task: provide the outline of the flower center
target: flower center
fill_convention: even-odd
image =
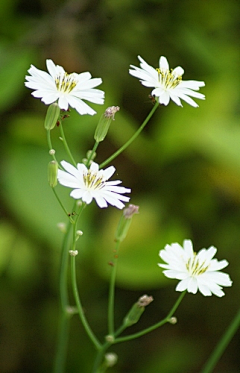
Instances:
[[[207,271],[207,270],[209,266],[210,265],[206,265],[205,262],[199,262],[199,258],[198,260],[197,257],[195,253],[194,252],[194,256],[188,260],[187,264],[186,262],[186,267],[189,273],[193,276],[197,276],[202,274]]]
[[[171,71],[167,70],[162,70],[159,68],[157,68],[158,76],[159,83],[167,89],[171,89],[176,88],[182,80],[182,76],[181,75],[179,76],[174,75]]]
[[[68,74],[65,72],[64,74],[60,74],[56,76],[55,81],[56,86],[58,91],[59,91],[63,93],[70,93],[78,83],[75,78],[74,75],[75,74]]]
[[[89,170],[88,171],[88,172],[83,174],[83,178],[85,185],[87,188],[88,189],[97,190],[95,189],[100,189],[104,186],[105,182],[104,182],[102,177],[99,177],[97,173],[94,173]]]

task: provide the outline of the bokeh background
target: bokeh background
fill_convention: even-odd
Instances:
[[[209,355],[239,308],[240,258],[240,178],[239,59],[240,5],[239,0],[181,0],[0,0],[0,103],[1,125],[0,130],[1,166],[0,276],[0,371],[4,373],[51,372],[54,360],[59,314],[59,291],[58,280],[62,235],[55,225],[65,219],[47,183],[47,166],[49,159],[43,122],[47,107],[30,95],[31,91],[24,87],[24,78],[31,63],[45,71],[45,59],[50,58],[69,72],[91,71],[92,75],[103,79],[102,89],[107,93],[104,106],[91,105],[98,111],[97,115],[80,117],[72,109],[70,118],[64,122],[66,133],[76,158],[80,161],[93,144],[93,134],[99,118],[108,106],[117,105],[121,107],[104,143],[99,146],[97,161],[101,163],[129,138],[139,126],[152,108],[152,103],[148,96],[150,91],[128,74],[129,64],[138,65],[137,55],[141,55],[151,65],[157,67],[160,54],[167,57],[171,67],[182,66],[185,70],[184,79],[204,80],[207,86],[200,91],[206,95],[206,101],[198,101],[200,107],[196,109],[184,104],[182,109],[171,102],[167,107],[161,106],[139,138],[113,163],[124,186],[132,188],[131,202],[140,206],[140,214],[134,217],[129,234],[120,251],[116,299],[116,321],[118,325],[134,302],[145,293],[154,296],[154,301],[147,309],[138,324],[128,331],[135,332],[163,318],[176,300],[175,281],[164,279],[158,266],[158,253],[167,243],[182,242],[184,238],[192,239],[196,250],[213,245],[218,248],[217,259],[227,259],[230,264],[226,269],[233,281],[233,288],[227,288],[223,298],[187,294],[176,314],[179,322],[175,325],[167,325],[138,340],[114,346],[111,350],[119,355],[118,365],[108,371],[119,373],[127,372],[150,373],[191,373],[200,372]],[[114,244],[114,234],[121,212],[111,207],[102,211],[93,203],[87,208],[80,227],[84,232],[79,248],[78,265],[78,282],[86,314],[98,337],[102,339],[106,332],[106,317],[109,273]],[[90,372],[94,351],[76,315],[71,324],[66,372]],[[235,373],[240,371],[240,336],[239,331],[234,337],[218,364],[214,372]],[[57,127],[52,135],[60,160],[62,148]],[[58,187],[67,205],[71,206],[68,190]]]

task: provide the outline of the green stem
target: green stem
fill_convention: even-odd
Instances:
[[[77,165],[71,152],[67,142],[66,139],[63,128],[61,121],[60,120],[60,125],[59,125],[61,136],[61,138],[63,142],[65,149],[71,160],[75,167],[77,166],[75,165]]]
[[[111,343],[106,342],[101,348],[98,352],[98,353],[94,362],[94,367],[93,365],[92,373],[100,373],[100,369],[99,368],[103,360],[104,353],[105,353],[108,348],[111,344]]]
[[[68,255],[69,239],[71,227],[70,221],[68,224],[67,231],[64,237],[62,248],[61,264],[60,271],[60,291],[61,313],[59,327],[57,349],[56,356],[55,358],[54,373],[63,373],[64,369],[67,352],[68,339],[69,323],[69,316],[67,313],[67,308],[69,304],[67,285],[67,273]]]
[[[96,151],[99,144],[99,142],[95,142],[95,143],[92,150],[91,150],[89,155],[88,158],[86,165],[86,167],[89,167],[91,161],[93,156]]]
[[[69,215],[68,211],[66,210],[61,201],[55,189],[56,188],[52,188],[53,191],[55,196],[64,212],[67,216],[71,222],[73,222],[70,216]]]
[[[60,318],[59,329],[59,334],[57,346],[57,351],[55,359],[54,372],[55,373],[64,373],[67,353],[69,330],[70,319],[66,312],[61,312]]]
[[[102,346],[95,336],[90,327],[85,316],[80,299],[77,286],[76,275],[76,271],[75,256],[71,256],[71,275],[72,287],[74,296],[78,311],[79,316],[84,328],[90,339],[93,343],[97,350],[101,350]]]
[[[221,339],[202,370],[201,373],[211,373],[213,370],[216,364],[227,347],[240,325],[240,308],[239,310],[235,317],[232,321],[228,328]]]
[[[177,309],[186,293],[186,291],[182,293],[181,293],[179,297],[170,311],[164,319],[150,327],[143,330],[137,333],[125,337],[119,338],[115,338],[119,335],[128,327],[124,324],[120,326],[120,328],[114,333],[115,340],[111,341],[112,342],[107,342],[101,346],[100,346],[94,365],[92,372],[93,373],[99,373],[99,367],[103,359],[103,356],[105,352],[111,345],[131,340],[142,336],[158,328],[169,321],[169,320],[173,315]]]
[[[144,128],[151,118],[156,110],[158,108],[159,104],[157,101],[156,103],[142,124],[139,128],[129,140],[118,150],[115,153],[102,163],[101,163],[99,167],[102,168],[112,161],[114,159],[121,153],[134,141]]]
[[[172,308],[168,314],[164,319],[157,323],[137,333],[127,336],[119,338],[116,338],[113,343],[114,344],[131,340],[142,336],[158,328],[169,321],[169,320],[173,315],[180,304],[183,298],[186,293],[186,291],[182,293],[181,294]],[[115,334],[116,337],[118,335],[125,329],[122,325],[117,331]]]
[[[120,243],[120,241],[117,241],[116,244],[114,252],[115,252],[114,259],[112,265],[113,265],[111,274],[109,290],[109,294],[108,313],[108,333],[111,335],[115,334],[114,333],[114,307],[115,291],[115,287],[117,268],[117,264],[118,254]]]
[[[54,149],[53,148],[51,138],[51,130],[47,130],[47,141],[49,149],[50,150]],[[56,158],[54,154],[52,154],[53,159],[58,163]]]

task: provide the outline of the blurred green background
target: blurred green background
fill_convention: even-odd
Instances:
[[[31,96],[31,91],[24,87],[24,78],[31,63],[45,71],[45,58],[50,58],[69,72],[91,71],[92,75],[103,79],[102,89],[107,93],[104,106],[90,105],[97,110],[98,115],[81,117],[72,110],[71,117],[64,122],[65,130],[74,153],[80,162],[92,145],[95,127],[103,111],[109,106],[118,105],[121,109],[111,127],[106,141],[100,145],[96,161],[101,163],[129,138],[140,125],[153,106],[147,95],[151,92],[128,74],[129,64],[138,65],[137,55],[141,55],[151,65],[157,67],[160,54],[167,57],[171,67],[181,66],[186,70],[183,79],[205,80],[207,86],[200,91],[206,95],[206,101],[197,100],[200,107],[196,109],[183,103],[183,109],[171,102],[167,107],[161,106],[142,134],[126,152],[113,162],[123,185],[132,189],[131,202],[140,206],[140,214],[135,216],[129,234],[120,251],[116,299],[116,320],[118,325],[132,304],[144,293],[154,296],[154,301],[147,309],[138,324],[129,330],[133,332],[148,326],[164,317],[179,295],[175,291],[176,281],[164,279],[157,264],[159,260],[158,253],[167,243],[182,242],[184,238],[192,238],[196,250],[213,245],[218,248],[217,259],[228,259],[230,265],[226,269],[233,281],[233,288],[227,288],[223,298],[187,294],[176,314],[179,323],[166,326],[138,340],[114,346],[111,350],[119,355],[119,363],[108,372],[169,373],[198,373],[239,307],[240,257],[240,176],[239,61],[240,3],[236,0],[182,1],[172,0],[0,0],[0,31],[1,197],[0,252],[1,295],[0,300],[0,371],[4,373],[52,372],[59,316],[59,297],[58,280],[62,235],[55,225],[65,219],[47,183],[47,165],[50,160],[46,144],[46,135],[43,124],[47,106]],[[121,212],[111,207],[101,211],[93,202],[86,211],[80,228],[84,231],[78,257],[78,280],[86,316],[101,340],[106,332],[106,317],[109,274],[114,245],[114,234]],[[84,332],[77,316],[72,318],[66,372],[89,372],[94,355],[94,351]],[[240,369],[240,335],[238,331],[213,372],[237,373]],[[59,132],[55,128],[53,136],[60,159],[62,148],[58,140]],[[72,202],[68,196],[69,190],[58,189],[70,207]]]

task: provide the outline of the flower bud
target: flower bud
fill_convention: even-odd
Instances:
[[[140,297],[138,301],[134,304],[125,318],[123,324],[127,327],[128,327],[138,322],[141,316],[144,311],[146,306],[153,301],[153,298],[150,296],[145,295],[141,297]]]
[[[115,241],[120,241],[120,242],[124,240],[126,236],[130,226],[132,220],[132,216],[136,213],[138,213],[139,206],[136,206],[131,204],[126,208],[125,208],[119,222],[115,236]]]
[[[57,228],[63,233],[66,233],[67,229],[66,231],[66,223],[60,222],[57,224]]]
[[[57,185],[57,181],[58,167],[58,163],[55,161],[50,161],[48,165],[48,179],[49,185],[53,188]]]
[[[115,353],[114,353],[108,352],[110,353],[106,353],[105,356],[105,363],[106,367],[112,367],[117,363],[118,357]]]
[[[69,254],[74,257],[78,255],[78,251],[76,250],[69,250]]]
[[[106,136],[110,126],[112,120],[115,120],[114,115],[121,109],[117,106],[113,106],[108,108],[107,108],[105,112],[101,117],[97,126],[94,136],[94,138],[96,142],[100,142],[103,141]]]
[[[44,125],[46,130],[52,130],[55,126],[58,120],[60,113],[60,109],[57,103],[52,103],[48,108],[47,113],[45,119]]]

